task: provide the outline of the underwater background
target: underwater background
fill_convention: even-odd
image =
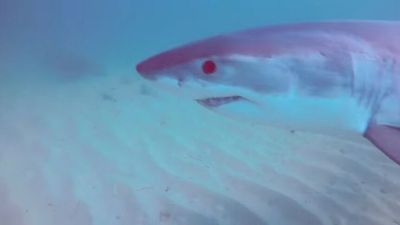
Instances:
[[[265,25],[311,21],[352,19],[373,20],[400,20],[400,0],[394,0],[290,0],[270,1],[208,0],[194,1],[172,0],[124,0],[106,1],[102,0],[64,1],[0,0],[0,225],[151,225],[156,224],[211,225],[396,225],[400,224],[400,169],[368,142],[357,136],[344,139],[284,130],[232,120],[213,113],[194,103],[154,88],[139,77],[135,70],[136,63],[149,56],[172,47],[217,34]]]

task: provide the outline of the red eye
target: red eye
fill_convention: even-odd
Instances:
[[[204,62],[202,66],[202,71],[203,69],[204,74],[209,75],[215,72],[217,68],[216,64],[212,60],[208,60]]]

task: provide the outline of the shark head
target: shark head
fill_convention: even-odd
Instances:
[[[170,50],[152,57],[138,64],[136,69],[143,78],[153,81],[159,86],[174,92],[180,96],[190,99],[215,112],[236,118],[294,129],[313,130],[335,126],[342,126],[346,128],[360,130],[365,129],[368,115],[364,110],[356,105],[350,97],[351,87],[351,66],[346,54],[341,55],[331,49],[344,49],[348,47],[346,42],[336,43],[329,36],[321,35],[312,35],[296,31],[279,30],[279,28],[265,30],[253,30],[214,37]],[[349,113],[357,116],[348,117]]]
[[[282,79],[276,79],[272,80],[275,73],[270,73],[268,81],[266,76],[259,75],[265,73],[266,66],[264,65],[265,57],[254,53],[245,53],[256,46],[250,46],[245,42],[225,36],[221,36],[214,38],[188,45],[159,54],[137,65],[137,70],[144,78],[166,84],[170,88],[174,88],[181,93],[197,101],[205,106],[212,108],[226,104],[247,99],[251,100],[250,93],[254,94],[260,91],[270,91],[287,88]]]

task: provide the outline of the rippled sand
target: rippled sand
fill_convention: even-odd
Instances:
[[[362,138],[341,139],[292,131],[280,130],[252,124],[246,124],[216,115],[193,102],[156,90],[132,76],[117,75],[113,77],[93,77],[80,80],[32,79],[12,81],[3,78],[0,88],[0,225],[139,225],[168,224],[193,225],[256,225],[260,224],[279,225],[400,225],[400,168]]]

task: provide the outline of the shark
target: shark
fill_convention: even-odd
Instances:
[[[361,135],[367,139],[393,161],[400,166],[400,22],[394,21],[331,21],[327,22],[316,22],[272,25],[223,34],[189,43],[152,56],[137,64],[136,69],[141,76],[158,86],[169,90],[186,99],[190,99],[219,114],[240,120],[295,130],[299,130],[328,135],[345,135],[356,134]]]

